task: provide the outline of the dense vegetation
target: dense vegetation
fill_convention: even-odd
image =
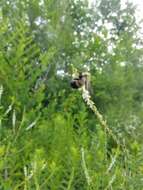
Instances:
[[[0,0],[0,36],[0,190],[89,190],[143,190],[143,63],[143,43],[139,25],[135,17],[135,7],[130,3],[126,3],[124,8],[119,0],[97,0],[95,6],[89,7],[87,1],[73,0]],[[80,91],[71,89],[69,84],[75,71],[83,71],[90,71],[91,87],[90,91],[92,99],[100,112],[107,121],[109,127],[120,142],[122,146],[118,146],[112,137],[102,127],[96,116],[84,102]]]

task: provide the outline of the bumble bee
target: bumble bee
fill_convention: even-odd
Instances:
[[[87,80],[88,75],[87,74],[79,73],[79,76],[78,77],[73,79],[70,84],[72,88],[77,89],[82,88],[80,87],[85,86],[86,89],[88,89],[88,78]]]

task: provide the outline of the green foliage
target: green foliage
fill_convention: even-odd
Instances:
[[[0,5],[0,98],[0,189],[5,190],[16,190],[20,189],[29,190],[97,190],[101,189],[130,190],[141,190],[143,186],[143,163],[142,165],[143,152],[142,148],[143,142],[143,132],[142,127],[143,115],[142,106],[143,98],[142,91],[143,87],[142,80],[143,73],[142,60],[143,47],[139,31],[139,27],[135,17],[135,7],[128,2],[123,9],[120,1],[110,0],[98,0],[96,6],[90,8],[87,1],[51,0],[40,1],[36,0],[31,1],[27,0],[20,1],[16,0],[1,0]],[[110,128],[116,136],[122,142],[122,147],[118,147],[109,134],[106,133],[102,128],[96,117],[83,101],[80,91],[72,90],[70,87],[71,76],[77,69],[81,71],[90,70],[91,76],[91,95],[97,107],[106,119]]]

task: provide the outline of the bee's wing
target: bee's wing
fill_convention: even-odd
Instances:
[[[91,86],[90,79],[89,75],[86,75],[85,78],[85,86],[86,90],[90,91],[91,90]]]

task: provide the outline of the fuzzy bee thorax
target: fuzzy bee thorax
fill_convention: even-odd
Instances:
[[[70,84],[71,84],[71,87],[75,89],[82,88],[80,87],[85,86],[85,88],[88,88],[88,83],[89,83],[88,79],[88,75],[83,73],[80,73],[78,77],[73,78],[73,79]]]

